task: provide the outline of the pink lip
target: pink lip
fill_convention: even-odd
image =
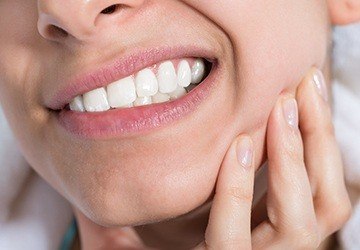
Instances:
[[[105,139],[117,136],[132,136],[139,135],[154,129],[158,128],[175,121],[179,120],[197,109],[201,103],[209,96],[218,77],[218,64],[214,62],[213,68],[209,76],[200,84],[186,95],[179,99],[169,102],[129,108],[119,109],[115,109],[103,112],[92,113],[84,112],[76,112],[65,109],[61,110],[56,116],[60,125],[72,134],[78,137],[88,139]]]
[[[140,70],[165,60],[190,57],[205,58],[210,61],[215,61],[213,52],[195,47],[194,48],[188,47],[166,47],[162,48],[158,48],[137,52],[126,57],[123,57],[105,66],[101,67],[94,71],[76,76],[62,89],[55,94],[46,105],[49,109],[56,110],[61,110],[77,96],[97,88],[106,86],[110,83],[128,76]]]

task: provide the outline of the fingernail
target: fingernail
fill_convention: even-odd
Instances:
[[[236,148],[237,153],[237,157],[239,164],[243,167],[247,169],[251,167],[253,158],[253,147],[251,139],[248,137],[242,137],[237,143],[237,150]]]
[[[290,98],[283,100],[282,104],[283,108],[283,114],[286,121],[291,127],[296,128],[298,127],[299,120],[298,117],[298,109],[296,100],[293,98]]]
[[[325,79],[321,71],[317,69],[316,69],[313,75],[312,81],[315,86],[317,91],[327,103],[328,99],[328,95],[327,88],[326,84]]]

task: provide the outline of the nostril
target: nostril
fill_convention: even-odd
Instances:
[[[49,36],[55,38],[65,38],[69,35],[68,32],[61,28],[57,26],[53,25],[49,25],[48,30],[48,32],[47,30]]]
[[[116,4],[112,5],[108,7],[101,11],[101,14],[109,15],[115,13],[120,7],[120,5],[119,4]]]

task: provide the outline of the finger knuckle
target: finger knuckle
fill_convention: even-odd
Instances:
[[[248,190],[242,188],[236,187],[229,187],[224,191],[225,195],[229,197],[233,200],[240,203],[246,203],[251,202],[253,197],[252,192],[251,192]]]
[[[320,241],[318,236],[316,235],[312,235],[312,234],[310,235],[303,235],[301,246],[302,246],[302,249],[317,249],[320,245]]]
[[[348,198],[344,199],[338,200],[331,205],[331,209],[327,209],[326,216],[326,221],[329,223],[328,228],[329,226],[329,231],[332,233],[340,229],[349,219],[352,213],[352,208],[350,200]]]
[[[292,243],[298,247],[302,249],[316,249],[320,244],[320,236],[318,228],[316,221],[309,223],[305,225],[303,225],[288,231],[289,237]]]
[[[301,149],[300,151],[298,147],[294,145],[289,145],[291,146],[286,147],[285,155],[288,162],[290,163],[294,163],[303,162],[303,154]]]
[[[250,250],[251,248],[251,243],[248,243],[251,241],[245,241],[238,239],[231,239],[227,240],[223,240],[219,241],[212,245],[207,245],[207,248],[205,249],[212,250],[216,250],[220,249],[225,250],[232,250],[239,249]]]
[[[318,230],[313,228],[314,227],[305,227],[307,228],[302,228],[294,231],[292,235],[294,235],[292,237],[294,244],[302,249],[315,249],[319,247],[320,243],[320,239],[319,235]]]

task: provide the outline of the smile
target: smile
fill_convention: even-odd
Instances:
[[[159,66],[155,64],[132,75],[114,82],[106,86],[92,90],[82,95],[79,95],[73,99],[68,108],[73,111],[84,112],[103,112],[110,109],[125,108],[148,105],[155,103],[161,103],[175,100],[183,96],[197,86],[207,76],[210,65],[205,63],[205,59],[199,58],[197,59],[187,59],[167,61],[160,63]]]
[[[105,139],[113,137],[135,136],[154,130],[184,117],[197,109],[210,93],[217,77],[218,68],[218,61],[207,52],[203,52],[176,50],[178,55],[172,50],[165,50],[160,53],[146,52],[131,56],[131,61],[125,58],[97,71],[79,78],[57,94],[49,106],[56,118],[61,128],[80,138],[89,139]]]

